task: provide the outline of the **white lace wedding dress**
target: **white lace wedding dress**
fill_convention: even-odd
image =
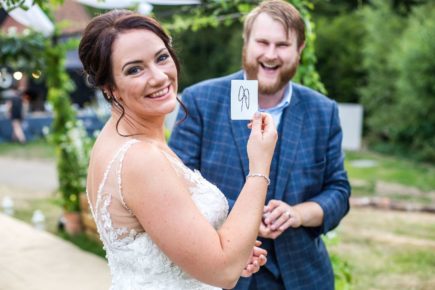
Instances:
[[[123,200],[121,174],[123,158],[129,147],[139,140],[129,140],[118,151],[108,166],[96,195],[87,194],[91,208],[100,236],[105,248],[112,278],[112,290],[143,290],[147,289],[202,290],[219,289],[205,284],[191,277],[169,259],[157,246],[143,229]],[[186,180],[193,200],[206,219],[217,229],[222,225],[228,213],[228,204],[226,199],[219,189],[205,180],[198,171],[193,171],[186,167],[176,158],[164,153],[167,158],[177,173],[182,175]]]

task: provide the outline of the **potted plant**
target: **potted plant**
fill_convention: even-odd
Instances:
[[[80,121],[67,121],[64,134],[60,135],[56,149],[57,168],[59,177],[59,191],[62,197],[62,204],[64,211],[63,216],[64,228],[68,234],[76,234],[82,231],[82,224],[80,212],[81,208],[80,203],[80,196],[85,192],[88,157],[90,142],[86,132]]]

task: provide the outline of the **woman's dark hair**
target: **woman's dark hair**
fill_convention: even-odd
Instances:
[[[175,63],[178,75],[180,72],[180,65],[171,43],[171,39],[162,28],[158,21],[150,17],[126,10],[113,10],[93,18],[87,26],[85,30],[79,46],[79,56],[84,68],[89,83],[93,86],[101,89],[106,100],[111,104],[115,104],[121,109],[122,113],[120,118],[117,122],[117,127],[121,119],[125,113],[123,106],[113,97],[112,92],[115,86],[112,63],[112,46],[118,35],[124,32],[135,29],[144,29],[152,32],[161,39]],[[177,98],[181,106],[187,115],[187,111],[184,104]],[[109,92],[105,91],[105,88],[109,90]]]

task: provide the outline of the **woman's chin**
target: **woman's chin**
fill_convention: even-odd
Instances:
[[[172,113],[177,107],[177,100],[174,98],[172,99],[165,104],[164,109],[164,114],[166,115]]]

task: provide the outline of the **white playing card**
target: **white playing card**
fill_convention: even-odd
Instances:
[[[258,80],[231,80],[231,120],[252,120],[254,113],[258,111]]]

